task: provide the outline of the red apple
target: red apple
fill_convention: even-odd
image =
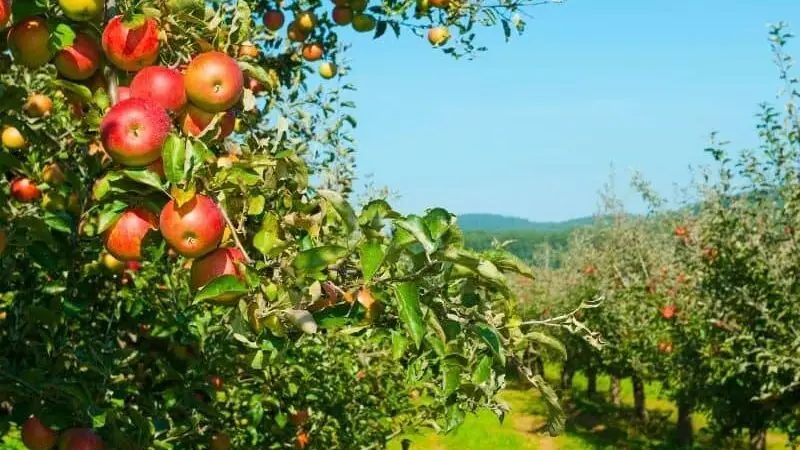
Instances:
[[[36,416],[30,416],[24,423],[22,427],[21,434],[22,440],[26,447],[31,450],[49,450],[55,447],[57,439],[57,433],[52,429],[44,424]]]
[[[178,113],[183,110],[187,103],[187,99],[183,76],[176,70],[161,66],[152,66],[141,70],[133,79],[130,85],[130,93],[132,97],[150,99],[157,103],[167,110]]]
[[[30,17],[21,21],[12,27],[8,35],[8,44],[16,62],[29,68],[39,68],[51,60],[52,54],[48,46],[50,31],[47,23],[42,17]]]
[[[85,428],[74,428],[64,432],[59,441],[59,450],[104,450],[105,448],[104,444],[101,438],[94,433],[91,429]]]
[[[211,376],[207,378],[209,382],[216,391],[221,391],[224,385],[222,378],[218,376]]]
[[[122,213],[118,219],[107,229],[104,235],[105,246],[109,253],[120,261],[137,261],[141,259],[141,246],[144,239],[150,231],[154,231],[158,229],[157,221],[155,214],[146,209],[141,207],[129,209]]]
[[[28,178],[20,177],[11,182],[10,188],[12,197],[21,202],[31,202],[39,198],[41,194],[41,192],[33,181]]]
[[[235,60],[224,53],[213,51],[200,54],[192,60],[187,68],[185,76],[185,84],[189,101],[206,111],[214,113],[228,110],[239,101],[243,93],[244,79],[242,72]]]
[[[137,71],[153,64],[157,60],[159,49],[159,31],[156,21],[150,17],[136,23],[124,23],[122,16],[116,16],[110,20],[103,31],[102,46],[110,62],[119,68],[128,71]]]
[[[233,275],[240,277],[241,275],[236,264],[238,262],[244,261],[244,254],[237,248],[219,248],[201,258],[194,261],[191,268],[190,287],[195,290],[202,288],[213,280],[224,275]],[[240,294],[228,294],[214,298],[215,302],[224,304],[232,302],[241,296]]]
[[[10,0],[0,0],[0,28],[5,27],[10,19],[11,13],[11,5]]]
[[[324,50],[321,44],[317,43],[308,43],[303,46],[302,53],[303,58],[309,61],[315,61],[321,59],[323,55]]]
[[[100,126],[100,131],[104,148],[112,157],[116,161],[127,166],[143,167],[160,158],[162,148],[171,128],[171,119],[163,108],[151,100],[135,98],[130,98],[114,105],[106,114]]]
[[[72,45],[61,50],[57,53],[54,59],[54,63],[59,73],[64,77],[73,80],[85,80],[90,78],[95,73],[99,66],[101,55],[97,44],[91,37],[82,33],[78,33]]]
[[[199,136],[202,132],[212,121],[216,115],[216,113],[207,112],[193,105],[189,105],[180,120],[181,126],[184,132],[193,136]],[[235,121],[235,114],[230,110],[223,114],[225,115],[216,123],[217,131],[214,135],[214,139],[222,140],[233,132]]]
[[[661,309],[661,313],[662,317],[666,319],[670,319],[673,318],[676,312],[676,306],[674,305],[666,305]]]
[[[129,98],[131,98],[131,91],[129,87],[121,86],[120,85],[117,89],[117,101],[120,102]]]
[[[263,17],[263,21],[264,25],[268,30],[272,31],[276,31],[282,27],[284,23],[285,18],[283,12],[279,10],[268,10]]]
[[[180,254],[186,257],[197,258],[210,252],[218,246],[222,238],[225,227],[225,220],[219,207],[208,197],[204,195],[197,195],[180,207],[174,199],[169,201],[161,211],[160,220],[160,229],[166,241]]]

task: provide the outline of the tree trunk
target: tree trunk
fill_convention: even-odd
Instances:
[[[690,402],[683,400],[679,400],[678,405],[678,414],[676,432],[677,441],[681,447],[688,447],[692,445],[693,441],[693,427],[691,414],[692,410]]]
[[[591,397],[595,396],[597,393],[597,374],[596,370],[592,368],[587,370],[586,374],[587,378],[587,395]]]
[[[765,426],[760,428],[750,428],[749,447],[750,450],[766,450],[766,437],[767,431]]]
[[[610,380],[609,395],[610,401],[612,405],[617,406],[621,406],[621,381],[619,377],[612,375]]]
[[[574,371],[569,365],[565,364],[562,370],[561,377],[561,385],[562,389],[567,390],[571,390],[573,382]]]
[[[645,396],[644,385],[643,381],[638,376],[634,375],[632,378],[633,389],[634,399],[634,412],[636,419],[647,420],[647,411],[645,403]]]

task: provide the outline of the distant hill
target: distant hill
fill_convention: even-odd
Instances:
[[[593,218],[589,216],[558,222],[535,222],[523,218],[499,215],[495,214],[485,214],[477,213],[475,214],[465,214],[458,216],[458,225],[465,231],[482,231],[487,232],[510,231],[532,230],[544,232],[562,231],[571,229],[577,226],[589,225],[593,222]]]
[[[490,214],[465,214],[458,217],[458,222],[464,232],[466,246],[475,250],[485,250],[491,248],[493,240],[502,241],[510,240],[515,241],[505,248],[528,262],[533,262],[533,256],[536,248],[546,244],[557,250],[566,248],[570,233],[576,228],[592,224],[594,220],[592,217],[583,217],[560,222],[536,222],[521,218]]]

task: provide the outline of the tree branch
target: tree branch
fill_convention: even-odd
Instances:
[[[249,264],[253,261],[250,257],[239,239],[237,234],[236,229],[230,219],[224,207],[219,207],[220,211],[221,211],[225,221],[231,230],[231,235],[233,238],[237,247],[243,254],[247,263]]]

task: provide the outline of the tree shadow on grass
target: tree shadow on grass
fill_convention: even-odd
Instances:
[[[589,448],[598,449],[636,450],[643,449],[664,450],[683,449],[675,439],[675,423],[670,410],[658,409],[648,409],[648,420],[635,419],[634,409],[630,405],[615,406],[599,396],[589,396],[582,392],[574,392],[569,396],[565,397],[562,402],[567,418],[565,434],[580,440]],[[708,433],[700,429],[696,434],[695,444],[690,448],[696,450],[746,449],[742,439],[733,439],[722,442],[714,442]],[[530,402],[524,409],[524,414],[542,415],[544,411],[540,402]],[[538,426],[528,431],[534,435],[543,432],[543,426]]]

